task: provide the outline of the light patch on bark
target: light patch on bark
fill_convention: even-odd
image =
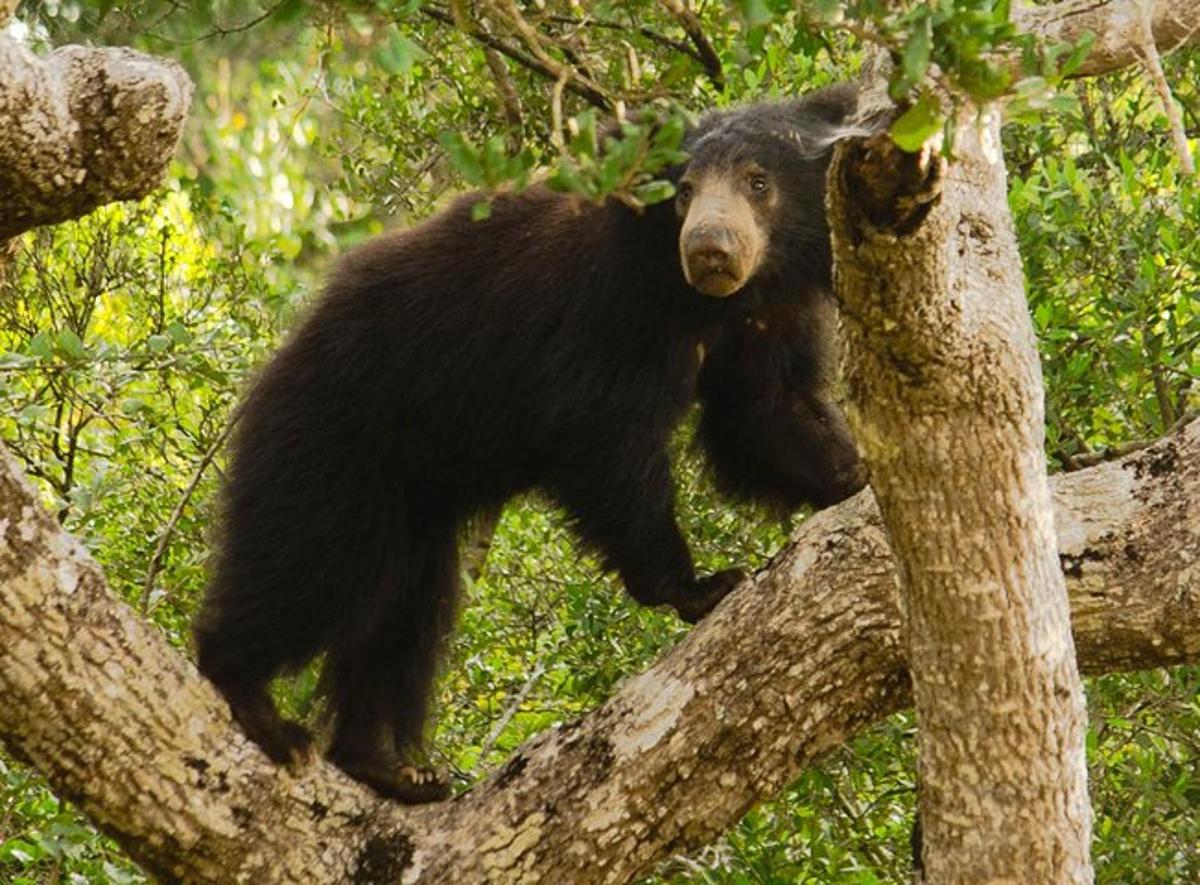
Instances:
[[[693,686],[671,676],[651,678],[649,673],[636,678],[626,690],[626,696],[633,707],[632,720],[615,734],[613,743],[615,754],[622,759],[639,754],[653,746],[673,730],[684,709],[694,696],[695,690]]]
[[[592,811],[582,822],[582,826],[585,831],[592,833],[607,833],[629,816],[623,805],[623,798],[610,789],[602,791],[591,797]]]
[[[497,876],[500,881],[525,882],[538,881],[525,862],[525,855],[539,843],[543,825],[546,819],[544,813],[536,812],[523,820],[514,828],[499,826],[492,836],[478,846],[483,858],[483,867],[490,880]]]
[[[1056,509],[1056,530],[1060,554],[1074,553],[1082,550],[1092,535],[1096,520],[1112,518],[1124,521],[1135,511],[1137,503],[1133,498],[1135,480],[1132,472],[1121,469],[1117,464],[1102,464],[1091,470],[1080,472],[1072,490],[1077,506],[1069,508],[1061,506],[1061,489],[1056,496],[1059,505]],[[1086,502],[1095,503],[1091,507]]]

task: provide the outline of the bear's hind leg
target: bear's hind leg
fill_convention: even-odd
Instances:
[[[221,615],[219,605],[215,612],[210,608],[196,628],[195,635],[199,669],[219,690],[229,705],[232,716],[244,732],[275,764],[297,764],[307,759],[311,751],[312,737],[304,727],[281,717],[268,691],[270,680],[289,663],[285,658],[304,658],[302,654],[291,655],[273,654],[264,648],[261,630],[248,631],[246,621],[236,621]]]
[[[389,571],[380,576],[377,605],[356,622],[330,652],[325,679],[335,721],[329,759],[350,776],[371,787],[380,795],[410,804],[438,801],[450,796],[449,780],[425,764],[423,749],[424,732],[437,665],[454,621],[458,594],[457,531],[432,532],[424,528],[420,538],[405,539],[411,557],[394,559]]]

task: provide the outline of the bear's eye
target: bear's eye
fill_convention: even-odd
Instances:
[[[677,193],[679,202],[685,204],[691,201],[693,194],[693,186],[687,182],[680,182]]]
[[[750,175],[748,181],[749,187],[752,192],[756,194],[763,194],[767,192],[769,186],[766,176],[756,173]]]

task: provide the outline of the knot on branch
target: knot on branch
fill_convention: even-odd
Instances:
[[[907,153],[896,145],[888,132],[882,131],[863,139],[852,139],[842,143],[840,160],[837,165],[848,209],[877,230],[900,236],[910,233],[921,224],[940,195],[945,161],[937,151],[927,146],[915,153]]]
[[[12,39],[0,37],[0,69],[6,73],[0,84],[0,129],[7,133],[0,145],[0,237],[10,237],[33,227],[78,217],[108,201],[139,198],[157,187],[178,142],[192,97],[192,81],[178,64],[121,48],[64,47],[43,60]]]

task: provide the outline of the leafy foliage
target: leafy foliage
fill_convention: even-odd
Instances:
[[[490,18],[503,76],[475,33],[487,4],[453,4],[467,16],[456,28],[450,5],[393,0],[337,5],[315,2],[184,4],[155,0],[119,4],[37,0],[20,11],[35,41],[131,43],[182,59],[199,85],[192,124],[170,182],[157,197],[27,236],[0,292],[0,437],[38,480],[47,504],[95,552],[115,590],[186,647],[188,621],[203,584],[213,500],[223,462],[220,443],[241,385],[272,349],[335,254],[382,228],[422,218],[449,192],[468,186],[489,189],[521,185],[546,170],[557,185],[595,200],[605,194],[646,203],[670,197],[652,177],[677,151],[680,113],[798,92],[833,81],[856,67],[868,23],[899,60],[897,92],[918,88],[933,65],[971,94],[1037,94],[1068,60],[1061,49],[1034,63],[1021,80],[1001,82],[987,66],[989,49],[1012,42],[999,4],[973,0],[901,4],[762,1],[692,4],[720,69],[715,71],[665,6],[654,1],[518,4],[544,42],[533,45]],[[1152,90],[1134,73],[1063,89],[1036,115],[1019,105],[1005,136],[1014,212],[1044,361],[1048,407],[1047,454],[1053,466],[1069,466],[1123,442],[1156,436],[1197,406],[1200,246],[1198,184],[1180,175]],[[684,633],[673,616],[637,607],[577,549],[559,512],[530,497],[506,507],[481,576],[469,583],[462,623],[440,692],[436,753],[463,785],[484,776],[527,736],[595,706]],[[913,795],[912,722],[901,715],[835,753],[705,851],[664,864],[655,882],[906,882]],[[1105,882],[1200,881],[1199,669],[1093,680],[1090,741],[1099,876]],[[137,871],[24,767],[4,759],[0,763],[0,881],[141,881]],[[703,570],[764,563],[790,528],[716,499],[683,434],[677,450],[681,518]],[[1200,52],[1169,57],[1167,69],[1193,133],[1200,128]],[[314,670],[280,687],[280,699],[296,715],[315,716]],[[537,51],[595,89],[591,98],[528,66]],[[896,134],[919,144],[942,124],[929,107]],[[629,108],[620,139],[604,139],[619,103]],[[814,15],[833,28],[810,29]]]

